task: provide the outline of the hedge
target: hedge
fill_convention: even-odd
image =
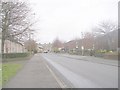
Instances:
[[[22,57],[26,57],[30,54],[28,53],[4,53],[3,55],[2,53],[2,58],[17,58]]]

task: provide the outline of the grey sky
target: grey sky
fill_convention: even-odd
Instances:
[[[57,36],[60,40],[67,41],[68,41],[75,38],[79,38],[81,36],[81,32],[91,31],[92,27],[96,26],[96,25],[102,21],[110,20],[114,22],[117,22],[118,16],[117,8],[118,0],[29,0],[32,9],[35,13],[38,20],[38,23],[36,23],[34,28],[37,30],[35,39],[39,42],[41,43],[45,43],[52,42]]]

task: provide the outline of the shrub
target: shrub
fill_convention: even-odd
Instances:
[[[4,53],[3,55],[2,53],[2,58],[17,58],[22,57],[26,57],[30,54],[28,53]]]

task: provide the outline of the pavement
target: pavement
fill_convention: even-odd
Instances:
[[[50,63],[49,64],[49,66],[51,66],[54,71],[55,72],[59,74],[56,74],[60,76],[58,77],[65,82],[66,85],[67,83],[68,88],[100,88],[118,88],[118,70],[117,61],[112,60],[108,60],[86,56],[82,57],[83,56],[76,56],[61,54],[45,53],[47,54],[41,54],[42,57],[45,58],[46,62]]]
[[[59,79],[57,78],[44,61],[44,59],[38,54],[34,55],[24,66],[23,69],[18,72],[15,77],[14,77],[2,88],[60,88],[62,85]]]

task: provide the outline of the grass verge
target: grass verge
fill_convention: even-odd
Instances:
[[[11,78],[15,76],[18,71],[25,65],[25,62],[26,64],[29,59],[30,61],[30,59],[33,55],[26,57],[12,58],[3,59],[2,62],[2,64],[0,64],[1,65],[0,69],[2,68],[2,70],[0,70],[0,84],[0,88],[1,86],[5,86],[5,85]]]
[[[9,63],[6,63],[2,64],[2,85],[3,85],[7,84],[5,83],[8,82],[9,79],[14,76],[17,72],[22,66],[21,64],[17,64]]]

